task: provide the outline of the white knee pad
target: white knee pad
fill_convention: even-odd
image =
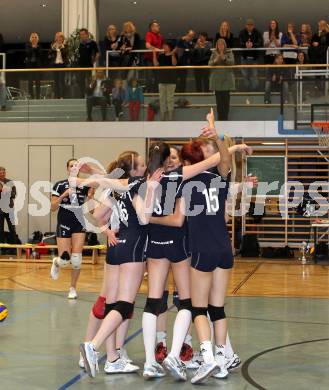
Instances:
[[[82,259],[82,254],[80,253],[72,253],[71,256],[71,260],[72,268],[75,269],[81,269]]]
[[[56,258],[56,262],[57,264],[60,268],[64,268],[68,266],[70,264],[71,260],[70,256],[68,252],[62,252],[64,253],[60,256]]]

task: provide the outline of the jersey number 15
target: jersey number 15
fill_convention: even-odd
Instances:
[[[205,197],[207,206],[207,212],[210,213],[215,213],[219,211],[219,202],[217,194],[217,189],[215,188],[209,188],[211,189],[206,189],[202,191],[202,193]]]

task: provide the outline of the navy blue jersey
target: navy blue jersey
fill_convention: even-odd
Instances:
[[[81,209],[83,204],[85,203],[89,188],[87,187],[76,187],[72,193],[68,196],[62,199],[61,203],[59,208],[58,215],[64,214],[68,210]],[[68,179],[57,182],[53,187],[52,196],[60,197],[66,190],[70,188]]]
[[[154,210],[152,216],[155,217],[160,217],[173,214],[175,207],[177,196],[178,191],[181,186],[183,179],[182,167],[179,167],[176,171],[168,172],[164,174],[156,193]],[[168,238],[179,235],[186,236],[186,229],[183,228],[171,227],[161,225],[149,224],[149,232],[152,234],[159,235],[162,237]]]
[[[119,232],[128,228],[140,228],[140,225],[136,211],[133,205],[133,199],[136,194],[138,194],[140,187],[145,181],[145,177],[132,177],[128,179],[129,191],[121,194],[119,196],[114,202],[114,209],[118,214],[120,223],[119,226]]]
[[[229,185],[229,180],[221,177],[217,170],[205,171],[184,183],[177,196],[183,196],[185,200],[189,234],[190,252],[201,252],[214,253],[218,252],[223,244],[223,240],[229,240],[229,236],[227,230],[225,220],[225,202],[227,197]]]

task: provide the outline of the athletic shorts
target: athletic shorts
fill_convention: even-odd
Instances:
[[[225,269],[229,269],[233,268],[234,260],[233,254],[231,249],[232,248],[228,247],[220,252],[215,253],[205,252],[207,251],[201,252],[192,252],[191,259],[191,267],[199,271],[204,272],[213,272],[217,268]]]
[[[146,253],[146,258],[159,259],[165,258],[174,263],[177,263],[185,260],[190,257],[189,249],[188,244],[188,240],[187,236],[178,236],[177,238],[173,237],[167,238],[163,237],[159,238],[154,235],[149,235],[149,240]]]
[[[110,265],[120,265],[126,263],[145,262],[145,251],[147,244],[147,235],[146,231],[142,233],[140,230],[132,231],[128,231],[121,233],[117,236],[118,244],[114,246],[108,246],[106,259],[106,263]]]
[[[74,215],[74,214],[70,212],[68,213],[71,213],[64,217],[58,218],[56,233],[57,238],[71,238],[72,234],[81,233],[86,233],[86,229],[79,221]]]

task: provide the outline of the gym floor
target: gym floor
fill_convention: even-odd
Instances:
[[[230,375],[225,381],[210,379],[205,386],[212,388],[224,385],[226,390],[261,389],[329,389],[329,362],[329,268],[325,265],[302,265],[297,261],[271,261],[257,260],[237,260],[233,274],[226,309],[229,320],[229,331],[234,348],[243,361],[242,368]],[[102,265],[85,265],[81,275],[78,301],[68,301],[66,297],[70,270],[63,270],[59,280],[54,282],[49,279],[49,264],[0,262],[0,300],[9,307],[9,316],[0,326],[1,351],[0,356],[1,377],[0,389],[30,389],[36,390],[55,389],[96,389],[116,387],[129,390],[133,385],[136,389],[175,389],[179,386],[183,390],[194,387],[188,382],[177,385],[170,377],[150,382],[143,381],[141,371],[137,374],[109,376],[104,374],[100,363],[100,373],[93,380],[78,368],[78,345],[83,340],[89,310],[99,290],[102,278]],[[136,305],[135,315],[132,321],[126,347],[129,354],[139,366],[143,367],[144,357],[141,330],[141,317],[145,299],[146,283],[143,283]],[[169,311],[169,341],[175,312]]]

